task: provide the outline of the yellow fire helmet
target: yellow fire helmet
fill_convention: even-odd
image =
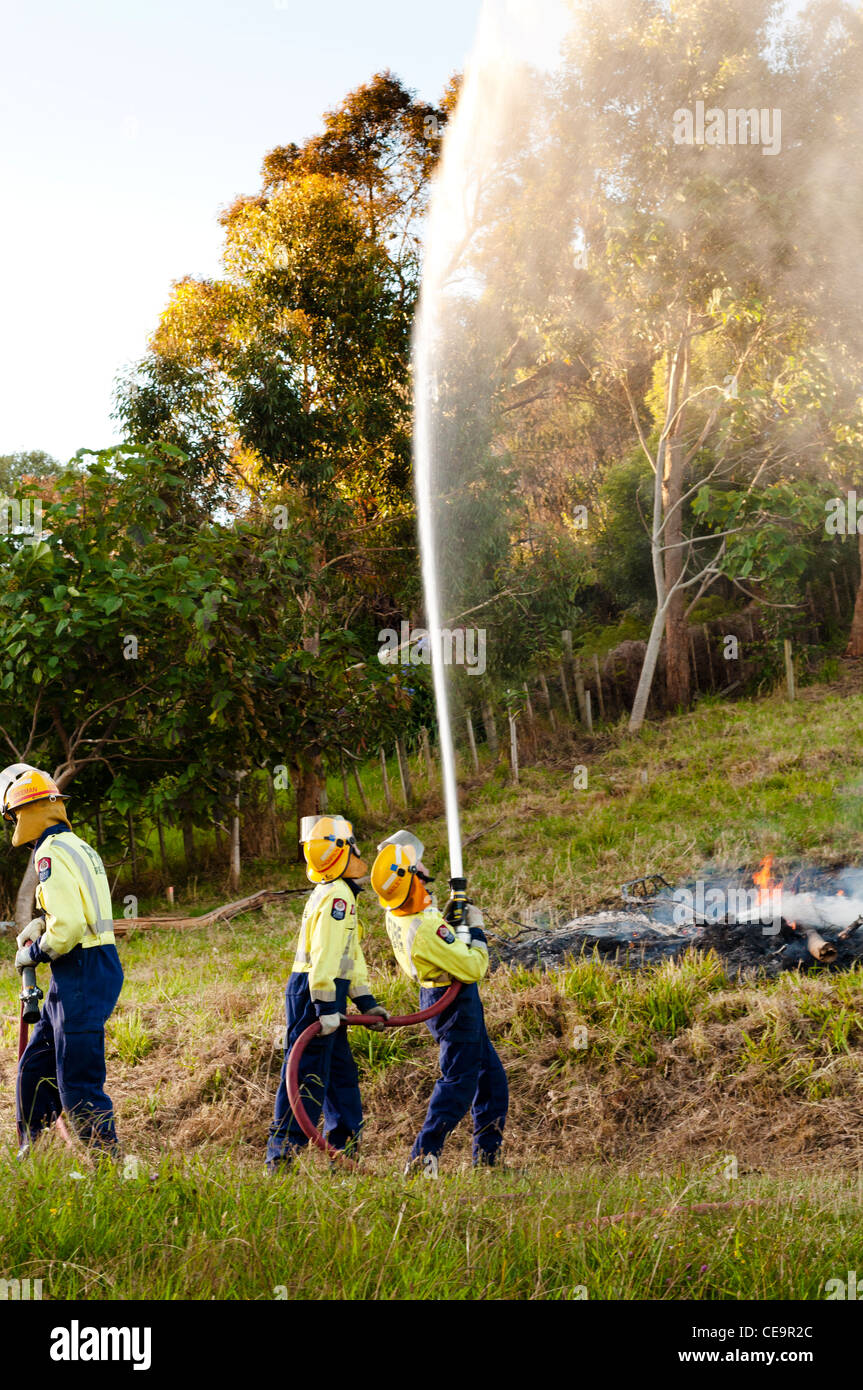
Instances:
[[[24,764],[14,764],[0,772],[0,808],[4,819],[14,822],[16,813],[24,807],[33,803],[47,800],[64,802],[65,797],[51,776],[43,771]]]
[[[411,915],[422,910],[431,903],[431,899],[422,878],[418,876],[418,866],[425,846],[409,832],[398,832],[379,846],[379,851],[371,871],[371,885],[377,896],[381,907],[400,915]]]
[[[310,816],[302,818],[300,837],[307,866],[307,876],[312,883],[328,883],[341,877],[360,878],[367,872],[367,866],[360,856],[351,823],[341,816]]]

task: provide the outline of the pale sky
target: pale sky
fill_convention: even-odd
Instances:
[[[219,274],[221,235],[216,213],[238,194],[256,192],[263,155],[277,144],[300,141],[320,128],[320,116],[352,89],[386,66],[429,101],[439,97],[450,74],[465,66],[480,8],[480,0],[318,0],[66,0],[42,0],[30,6],[0,0],[4,37],[0,83],[0,175],[4,197],[0,231],[0,264],[3,270],[0,354],[0,454],[39,447],[65,460],[80,447],[102,448],[118,439],[110,414],[113,381],[120,368],[141,357],[175,278]]]

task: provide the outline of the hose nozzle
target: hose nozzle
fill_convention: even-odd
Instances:
[[[43,992],[37,985],[35,967],[26,967],[22,972],[22,988],[20,997],[22,1007],[21,1016],[25,1024],[32,1026],[39,1022],[40,1015],[39,1001],[43,998]]]
[[[462,877],[452,877],[450,881],[451,894],[444,913],[445,920],[453,927],[457,939],[467,944],[470,940],[470,934],[466,922],[466,916],[468,904],[467,889],[467,880]]]

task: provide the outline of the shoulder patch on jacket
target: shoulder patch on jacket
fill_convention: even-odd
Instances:
[[[455,935],[446,924],[441,924],[437,930],[437,935],[448,944],[452,944],[455,940]]]
[[[332,918],[338,921],[344,920],[346,913],[347,905],[345,900],[341,898],[335,898],[332,904],[331,911]]]
[[[50,857],[44,857],[39,859],[37,866],[38,878],[40,882],[44,882],[50,877],[51,871],[51,861]]]

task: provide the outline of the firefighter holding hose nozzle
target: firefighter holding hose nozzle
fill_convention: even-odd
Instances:
[[[433,904],[427,885],[431,881],[422,860],[424,845],[410,831],[399,831],[381,844],[371,874],[371,884],[386,915],[386,927],[397,961],[406,974],[420,985],[421,1008],[425,1009],[438,1001],[454,980],[462,981],[462,989],[443,1013],[427,1021],[427,1026],[440,1047],[440,1074],[432,1093],[424,1123],[415,1141],[405,1175],[421,1169],[427,1177],[437,1177],[439,1158],[446,1139],[470,1108],[473,1121],[472,1159],[475,1167],[493,1166],[498,1159],[508,1108],[508,1088],[505,1070],[487,1034],[478,984],[488,971],[488,952],[481,911],[470,903],[464,916],[469,942],[459,940],[445,916]]]
[[[115,1157],[119,1154],[111,1099],[104,1090],[106,1075],[104,1027],[115,1006],[123,984],[123,973],[115,943],[110,891],[104,866],[98,853],[74,832],[67,818],[64,795],[49,774],[24,764],[14,764],[0,773],[0,809],[5,820],[14,823],[13,846],[31,848],[37,876],[37,915],[17,937],[16,969],[22,974],[41,964],[51,964],[51,982],[42,1012],[19,1063],[16,1093],[21,1159],[26,1158],[36,1137],[63,1112],[82,1141]]]
[[[286,1029],[285,1056],[267,1148],[266,1170],[271,1176],[289,1167],[297,1151],[309,1142],[292,1112],[286,1088],[289,1053],[300,1034],[317,1020],[322,1030],[307,1047],[300,1063],[299,1085],[307,1113],[315,1125],[323,1108],[325,1139],[333,1147],[355,1157],[363,1122],[357,1067],[341,1022],[349,998],[360,1013],[381,1016],[377,1029],[382,1029],[389,1012],[378,1004],[370,990],[357,911],[360,882],[369,869],[360,856],[350,822],[340,816],[303,817],[301,839],[309,880],[316,885],[306,904],[291,973],[286,990]]]

